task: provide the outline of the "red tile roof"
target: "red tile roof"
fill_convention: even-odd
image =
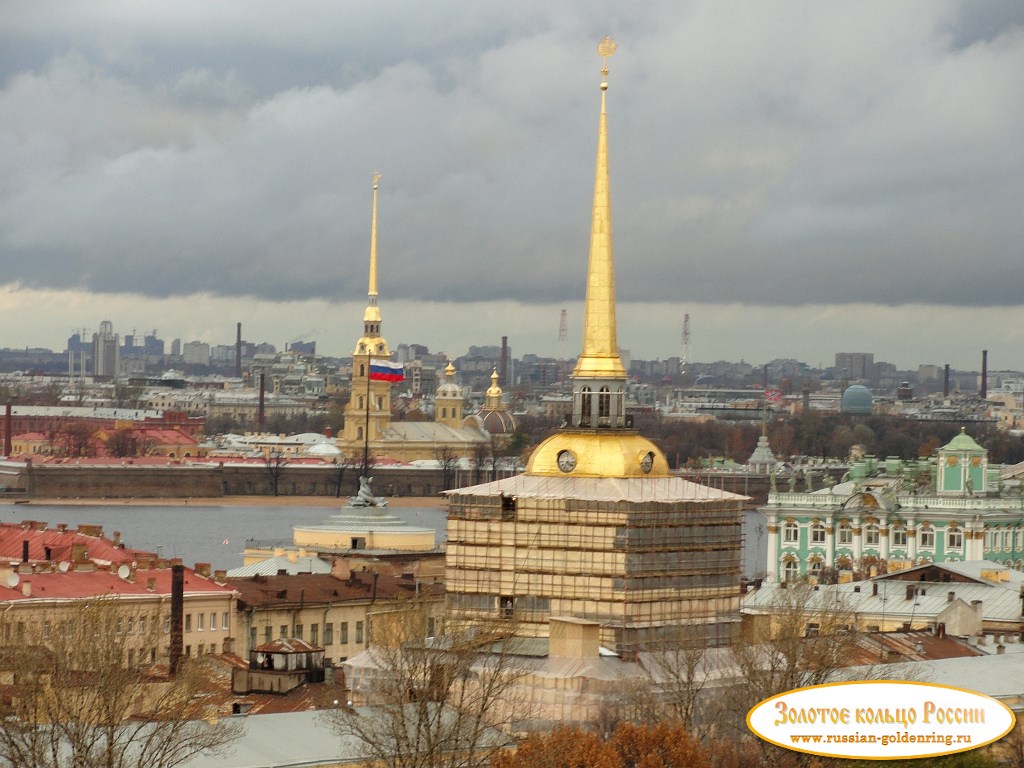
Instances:
[[[28,541],[28,560],[33,561],[73,561],[72,545],[81,545],[84,549],[84,558],[97,562],[124,563],[157,557],[155,553],[126,548],[103,536],[101,526],[81,526],[77,529],[46,528],[46,523],[34,521],[24,521],[20,523],[0,523],[0,560],[23,561],[24,542]]]
[[[71,569],[67,572],[47,571],[19,575],[19,582],[15,587],[0,586],[0,602],[30,600],[82,599],[106,596],[170,596],[172,568],[141,569],[134,570],[134,581],[120,578],[116,573],[106,569],[89,571]],[[199,576],[191,569],[185,568],[184,589],[185,595],[211,594],[219,593],[229,595],[234,591],[232,587]]]

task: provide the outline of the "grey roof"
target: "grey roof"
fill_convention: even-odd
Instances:
[[[447,496],[496,496],[501,495],[528,498],[577,499],[633,502],[638,503],[713,500],[747,500],[748,497],[684,480],[678,477],[616,478],[563,477],[540,476],[522,474],[488,483],[446,491]]]
[[[297,557],[294,562],[285,556],[277,556],[227,571],[227,577],[250,577],[260,575],[277,575],[282,569],[289,575],[303,573],[322,574],[331,572],[331,564],[318,557]]]
[[[838,601],[843,610],[862,615],[884,615],[888,618],[931,620],[949,606],[948,594],[953,591],[955,598],[970,604],[976,600],[982,601],[982,617],[984,621],[1001,622],[1019,621],[1021,609],[1019,593],[992,583],[981,584],[907,581],[894,581],[879,579],[878,595],[873,595],[872,581],[832,585],[819,585],[808,604],[808,610],[814,610],[819,607],[834,607]],[[742,597],[742,611],[749,613],[769,613],[780,604],[779,594],[783,587],[777,583],[767,583]],[[918,594],[912,599],[905,599],[905,587],[912,585],[924,590],[924,595]]]
[[[917,680],[968,689],[996,698],[1017,698],[1024,690],[1024,667],[1017,655],[994,655],[992,656],[953,658],[902,663],[901,668],[905,669],[908,677]],[[866,668],[853,667],[843,671],[843,678],[857,679],[858,673]]]

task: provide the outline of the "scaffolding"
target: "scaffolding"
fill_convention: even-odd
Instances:
[[[738,631],[742,540],[741,517],[745,497],[710,489],[676,478],[605,479],[601,478],[555,479],[521,476],[450,493],[446,579],[450,611],[466,615],[515,617],[519,630],[532,636],[546,636],[550,616],[570,616],[600,623],[602,644],[626,657],[657,647],[685,632],[698,635],[705,645],[727,645]]]

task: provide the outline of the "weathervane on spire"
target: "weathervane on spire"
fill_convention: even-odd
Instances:
[[[607,63],[607,59],[613,55],[617,49],[617,44],[610,36],[606,36],[598,42],[598,51],[599,55],[602,59],[602,67],[601,71],[603,78],[607,78],[608,72]],[[602,84],[606,87],[608,83],[604,82]]]

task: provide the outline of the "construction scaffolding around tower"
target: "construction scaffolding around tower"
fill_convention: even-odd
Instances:
[[[742,537],[741,513],[744,497],[673,478],[562,478],[523,475],[449,493],[447,561],[447,591],[450,611],[469,616],[515,618],[518,630],[527,635],[547,637],[550,616],[563,616],[595,621],[600,625],[601,644],[628,658],[641,651],[658,648],[684,633],[708,646],[728,645],[738,633]]]

